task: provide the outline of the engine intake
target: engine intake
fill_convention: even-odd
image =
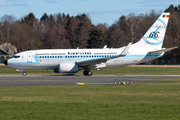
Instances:
[[[79,70],[79,66],[75,63],[60,63],[62,64],[58,64],[58,68],[53,70],[55,71],[53,72],[58,73],[77,73]]]

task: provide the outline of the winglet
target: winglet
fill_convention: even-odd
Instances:
[[[122,52],[121,54],[116,57],[125,56],[127,55],[131,45],[131,43],[129,43]]]

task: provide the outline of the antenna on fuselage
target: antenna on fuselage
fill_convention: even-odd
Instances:
[[[102,48],[105,49],[107,48],[107,45],[106,45]]]

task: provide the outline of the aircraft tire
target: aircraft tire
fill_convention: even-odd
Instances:
[[[87,69],[85,70],[84,70],[83,74],[86,76],[92,76],[93,72]]]
[[[85,70],[83,73],[86,77],[88,75],[88,71]]]
[[[22,75],[25,76],[26,76],[26,72],[23,72]]]
[[[87,74],[88,76],[92,76],[93,72],[92,71],[88,71]]]

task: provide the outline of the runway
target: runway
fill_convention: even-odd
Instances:
[[[149,81],[144,81],[141,79],[155,79],[176,78],[180,78],[180,76],[179,75],[167,76],[133,76],[129,75],[123,76],[124,75],[116,76],[60,76],[48,75],[44,75],[30,76],[32,75],[26,76],[13,76],[15,75],[7,76],[1,75],[0,78],[0,85],[1,87],[6,86],[30,86],[49,85],[67,85],[65,84],[71,85],[79,83],[90,84],[108,84],[110,85],[116,82],[121,82],[125,81],[126,82],[141,83],[145,83],[164,82],[162,81],[153,81],[147,80]]]

